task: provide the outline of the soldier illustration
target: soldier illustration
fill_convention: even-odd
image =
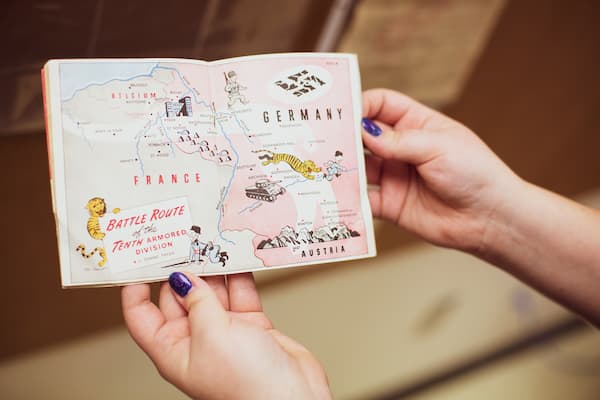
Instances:
[[[225,268],[226,262],[229,258],[228,253],[224,251],[220,251],[221,248],[220,245],[216,245],[210,240],[207,244],[206,242],[203,252],[208,258],[211,263],[221,263],[223,268],[224,266]]]
[[[248,89],[237,82],[237,74],[234,70],[225,73],[226,84],[224,89],[228,96],[228,108],[232,108],[233,105],[238,101],[243,105],[247,104],[250,101],[239,91]]]
[[[199,237],[201,233],[201,229],[199,226],[193,225],[188,233],[191,240],[190,252],[189,257],[189,263],[193,263],[197,262],[198,263],[202,261],[201,254],[202,256],[202,249],[205,245],[199,241]]]
[[[329,181],[331,181],[336,177],[340,177],[342,173],[346,171],[346,169],[341,163],[343,160],[343,153],[338,150],[335,153],[334,160],[330,160],[326,162],[325,167],[327,172],[324,177]]]
[[[208,261],[212,263],[221,263],[224,268],[228,259],[229,259],[228,252],[222,251],[220,245],[215,245],[211,240],[207,243],[200,241],[201,228],[197,225],[193,225],[188,233],[191,240],[189,263],[198,263],[206,261],[204,257],[208,258]]]

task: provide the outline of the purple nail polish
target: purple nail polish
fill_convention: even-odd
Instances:
[[[192,284],[188,277],[184,274],[180,272],[172,272],[169,277],[169,283],[171,287],[176,293],[182,297],[186,296],[191,289],[192,288]]]
[[[382,129],[376,124],[371,120],[365,117],[366,118],[362,118],[361,122],[362,126],[366,132],[367,132],[371,135],[376,137],[382,134]]]

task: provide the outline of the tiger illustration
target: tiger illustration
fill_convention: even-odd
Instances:
[[[80,253],[83,257],[88,258],[92,257],[94,254],[98,252],[101,258],[97,265],[102,268],[106,262],[107,259],[105,249],[101,247],[97,247],[93,249],[90,253],[85,253],[86,248],[85,245],[81,244],[77,246],[76,251]]]
[[[87,202],[86,208],[88,209],[90,216],[87,222],[87,230],[92,239],[101,240],[105,237],[105,233],[100,230],[100,219],[106,212],[106,204],[103,198],[98,197],[94,197]],[[96,264],[100,267],[103,267],[107,259],[105,249],[102,247],[96,247],[89,253],[85,253],[86,246],[82,244],[77,246],[76,251],[80,253],[84,258],[89,258],[96,253],[100,254],[101,260]],[[120,212],[120,208],[116,208],[111,212],[116,213]]]
[[[282,153],[275,153],[269,150],[261,149],[252,152],[257,153],[267,153],[257,158],[263,160],[262,165],[276,164],[280,162],[285,162],[295,171],[299,173],[307,179],[314,180],[315,176],[311,173],[321,172],[321,168],[316,166],[315,162],[311,160],[307,160],[303,161],[294,155]]]

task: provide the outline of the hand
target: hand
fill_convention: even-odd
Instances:
[[[273,328],[271,323],[263,312],[252,274],[248,273],[227,276],[227,285],[223,276],[200,279],[189,274],[173,273],[170,278],[171,284],[183,297],[176,293],[166,283],[161,286],[159,308],[150,301],[150,287],[145,284],[127,286],[122,289],[122,304],[126,324],[134,340],[150,357],[163,377],[191,397],[203,399],[331,399],[326,375],[318,361],[302,346]]]
[[[484,251],[486,236],[499,210],[513,202],[510,197],[521,191],[524,184],[476,135],[463,125],[397,92],[383,89],[376,89],[363,92],[363,115],[372,120],[381,128],[382,133],[378,137],[363,131],[363,142],[372,154],[366,156],[366,164],[368,183],[380,186],[377,190],[370,190],[369,197],[374,216],[389,220],[435,244],[459,249],[479,254]]]

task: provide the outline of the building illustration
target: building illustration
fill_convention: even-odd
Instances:
[[[167,117],[192,116],[192,111],[191,98],[188,96],[182,98],[177,102],[165,102],[166,111]]]

